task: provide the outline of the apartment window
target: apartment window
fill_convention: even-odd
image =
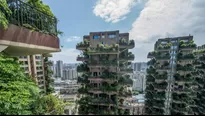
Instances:
[[[27,65],[28,65],[28,61],[23,62]]]
[[[106,35],[102,34],[102,38],[105,38],[105,36]]]
[[[167,44],[167,42],[161,42],[161,44]]]
[[[116,38],[116,35],[114,34],[110,34],[109,33],[108,38]]]
[[[99,39],[101,37],[99,35],[95,35],[94,34],[93,39]]]

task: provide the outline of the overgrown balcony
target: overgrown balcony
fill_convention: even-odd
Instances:
[[[88,61],[88,57],[82,55],[78,55],[77,57],[77,61]]]
[[[199,57],[199,60],[205,62],[205,55],[203,55]]]
[[[158,60],[169,60],[171,57],[169,53],[165,53],[167,54],[161,55],[162,54],[156,55],[155,59],[156,58]]]
[[[118,64],[116,59],[112,60],[101,60],[99,61],[95,60],[91,60],[88,65],[89,66],[117,66]]]
[[[156,75],[155,78],[155,79],[160,80],[165,80],[169,77],[168,76],[166,71],[165,73]]]
[[[146,91],[154,91],[154,87],[153,84],[150,84],[146,86]]]
[[[117,80],[118,78],[117,74],[116,73],[104,72],[103,72],[101,76],[100,77],[100,78],[112,80]]]
[[[172,99],[175,101],[182,101],[186,103],[187,101],[188,103],[190,98],[188,94],[182,93],[173,92],[172,95]]]
[[[158,108],[164,108],[165,106],[165,100],[153,100],[153,105]]]
[[[77,66],[77,72],[88,72],[89,71],[89,67],[88,69],[87,64],[81,64]]]
[[[146,82],[148,83],[152,83],[155,82],[155,78],[151,75],[147,75],[146,78],[147,78]]]
[[[122,53],[121,53],[119,57],[121,61],[122,60],[125,61],[130,60],[134,60],[135,57],[133,53],[132,55],[132,52],[128,52],[128,54],[126,55]]]
[[[197,45],[195,44],[193,40],[188,42],[183,42],[185,41],[181,40],[179,46],[180,49],[183,50],[191,50],[196,49]]]
[[[160,51],[169,51],[172,45],[171,43],[168,43],[164,45],[160,44],[158,46],[157,50]]]
[[[156,72],[156,71],[155,67],[151,66],[149,68],[148,67],[146,72],[149,74],[155,74]]]
[[[174,75],[175,81],[180,82],[190,82],[194,81],[194,80],[191,74],[189,74],[182,76],[179,74],[177,73]]]
[[[86,87],[82,87],[78,89],[78,93],[83,94],[87,94],[88,93],[88,89]]]
[[[134,40],[132,40],[120,39],[119,42],[120,48],[127,48],[131,49],[135,47],[135,44]]]
[[[83,84],[89,83],[88,78],[82,77],[78,77],[77,82],[80,83],[85,83]]]
[[[167,88],[168,84],[167,82],[163,82],[161,83],[154,83],[155,90],[156,89],[161,90],[165,90]]]
[[[192,53],[187,54],[183,55],[184,54],[180,52],[177,56],[177,59],[180,60],[194,60],[195,59],[195,55]]]
[[[112,100],[108,98],[100,97],[96,97],[98,98],[94,97],[89,98],[91,99],[90,103],[93,104],[108,104],[109,107],[109,104],[116,104],[115,100]]]
[[[165,91],[161,92],[157,92],[153,94],[153,98],[159,100],[165,100],[166,99],[166,95]]]
[[[156,63],[156,59],[152,59],[148,61],[147,64],[148,65],[150,66],[155,64]]]
[[[120,88],[120,86],[116,85],[118,86],[104,85],[103,86],[97,87],[89,87],[88,89],[92,91],[97,91],[110,92],[115,92],[119,90]]]
[[[132,86],[133,84],[133,80],[129,78],[121,77],[118,81],[119,84],[123,85],[127,85]]]
[[[93,53],[93,55],[98,54],[119,54],[119,45],[118,44],[106,45],[108,44],[102,45],[104,44],[98,44],[96,48],[88,48],[88,54],[92,55]]]
[[[83,40],[85,41],[79,43],[76,45],[76,49],[80,50],[84,50],[88,48],[90,44],[89,43],[87,40]]]
[[[177,69],[175,70],[180,71],[193,71],[194,69],[193,65],[191,64],[184,65],[184,66],[177,64]]]
[[[131,68],[125,68],[127,69],[123,68],[120,68],[120,73],[132,73],[133,71],[133,69]]]
[[[172,103],[172,108],[180,112],[188,112],[189,108],[188,110],[187,104],[183,103]]]
[[[147,58],[154,58],[157,53],[156,51],[151,51],[153,52],[149,52],[147,56]]]
[[[0,28],[0,45],[2,45],[6,46],[5,50],[3,51],[10,55],[18,56],[25,55],[40,54],[52,52],[59,52],[60,50],[60,45],[59,39],[57,36],[58,33],[57,28],[57,19],[49,14],[47,14],[39,9],[36,8],[27,3],[23,2],[21,1],[23,0],[7,0],[8,7],[11,12],[10,13],[3,10],[4,8],[1,9],[2,15],[3,16],[5,15],[6,20],[9,22],[8,27],[7,29]]]

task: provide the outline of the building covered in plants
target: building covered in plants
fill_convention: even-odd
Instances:
[[[134,48],[135,44],[133,40],[129,40],[129,33],[119,33],[119,31],[108,31],[106,32],[90,32],[90,34],[83,37],[83,42],[77,43],[76,49],[81,50],[82,54],[77,57],[77,61],[82,61],[83,63],[78,66],[77,69],[78,73],[81,73],[78,79],[78,83],[81,83],[82,87],[78,91],[81,96],[78,102],[79,106],[78,110],[79,114],[83,114],[106,115],[115,115],[113,114],[120,115],[128,115],[131,113],[130,110],[131,108],[127,100],[130,97],[132,97],[132,92],[127,88],[132,86],[133,82],[132,81],[127,73],[132,73],[133,69],[127,67],[131,65],[130,61],[134,60],[134,55],[128,50]]]
[[[185,36],[183,37],[179,37],[159,39],[155,44],[154,51],[148,54],[148,58],[152,58],[148,63],[149,67],[147,70],[146,90],[145,99],[146,97],[145,104],[145,114],[156,115],[188,115],[195,114],[197,106],[196,101],[197,94],[196,89],[195,75],[192,75],[196,72],[195,65],[192,63],[196,60],[196,56],[193,52],[197,47],[193,40],[193,36]]]

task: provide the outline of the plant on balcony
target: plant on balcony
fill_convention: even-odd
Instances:
[[[128,78],[121,77],[118,81],[119,84],[126,85],[131,85],[132,87],[133,83],[132,79]]]
[[[9,8],[6,0],[1,0],[0,3],[0,27],[4,27],[2,28],[6,29],[8,25],[8,21],[7,18],[10,14],[11,16],[11,10]]]
[[[89,67],[88,69],[87,64],[84,63],[77,66],[77,71],[80,72],[88,72],[89,71]]]
[[[127,45],[128,43],[126,39],[123,38],[119,40],[119,44],[122,45]]]
[[[179,48],[196,48],[197,47],[193,40],[190,41],[185,43],[183,40],[181,40],[179,46]]]
[[[135,44],[134,40],[130,40],[129,43],[129,45],[135,45]]]
[[[166,89],[168,85],[168,84],[165,80],[164,82],[158,83],[154,83],[154,87],[157,89]]]
[[[145,81],[150,82],[155,82],[155,78],[151,75],[147,75],[146,78],[147,76],[147,80]]]
[[[165,91],[161,91],[163,92],[157,92],[153,94],[153,98],[162,100],[166,99],[166,95]]]
[[[162,59],[170,59],[171,57],[169,53],[167,53],[163,55],[159,54],[155,56],[157,57],[154,57],[159,60]]]
[[[179,64],[177,64],[177,70],[182,71],[193,71],[194,69],[192,64],[187,64],[183,66]]]
[[[78,93],[83,94],[89,93],[88,92],[88,91],[87,87],[82,87],[78,89]]]
[[[174,75],[175,81],[185,81],[186,82],[193,81],[193,78],[191,74],[189,74],[182,76],[179,74],[177,73]]]
[[[154,65],[156,63],[156,59],[152,59],[148,61],[147,64],[148,65]]]
[[[148,67],[146,72],[149,74],[154,74],[156,71],[155,67],[151,66],[149,68]]]
[[[48,57],[44,57],[44,67],[45,77],[46,85],[45,83],[46,87],[46,94],[49,94],[54,92],[54,86],[53,88],[54,82],[54,81],[55,80],[51,79],[53,74],[53,72],[50,68],[51,63],[52,64],[49,60],[48,62]]]
[[[172,45],[171,43],[168,43],[164,45],[160,44],[158,48],[159,50],[166,49],[170,49]]]
[[[162,107],[160,108],[164,108],[165,106],[164,102],[165,104],[165,100],[153,100],[153,105],[158,107],[158,108]]]
[[[19,0],[8,0],[7,3],[12,13],[12,15],[8,16],[7,17],[10,23],[26,27],[26,28],[41,32],[43,33],[57,35],[62,33],[61,31],[57,30],[57,20],[56,18],[51,11],[48,5],[42,4],[44,3],[40,0],[28,0],[27,2],[23,2]],[[32,13],[29,12],[33,11],[32,12]],[[16,17],[19,16],[21,17]]]
[[[76,47],[89,47],[89,43],[88,40],[84,40],[83,42],[78,43]]]

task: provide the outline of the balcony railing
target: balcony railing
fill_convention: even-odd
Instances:
[[[19,26],[23,26],[30,29],[41,32],[51,34],[57,35],[57,19],[54,17],[46,14],[32,6],[28,4],[23,2],[20,0],[7,0],[7,3],[12,13],[13,14],[9,15],[7,13],[3,13],[6,15],[7,19],[8,20],[10,24],[14,24]]]

